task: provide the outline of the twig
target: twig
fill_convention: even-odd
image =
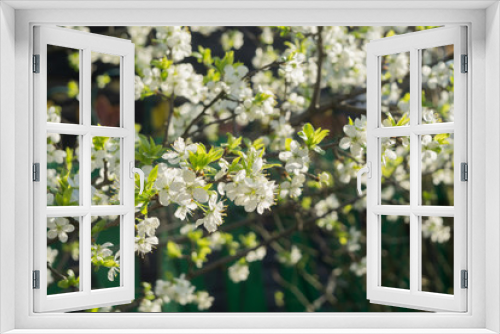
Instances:
[[[169,98],[168,100],[169,112],[168,116],[167,121],[165,124],[165,134],[163,142],[164,147],[165,146],[167,146],[168,142],[169,129],[172,117],[173,117],[174,111],[174,103],[175,97],[173,93]]]
[[[318,110],[320,106],[321,81],[322,75],[322,66],[324,58],[323,41],[322,35],[323,27],[319,25],[317,35],[317,52],[318,56],[317,67],[317,73],[316,80],[314,88],[312,100],[307,112],[310,116],[313,112]]]
[[[207,105],[203,108],[203,110],[199,113],[197,117],[196,117],[189,123],[181,137],[186,138],[192,126],[194,126],[205,114],[207,110],[213,106],[216,102],[224,97],[226,93],[222,91]]]

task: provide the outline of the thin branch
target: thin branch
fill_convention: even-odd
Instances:
[[[199,113],[197,117],[196,117],[189,123],[181,137],[186,138],[189,133],[190,128],[193,126],[205,115],[206,111],[212,107],[215,103],[224,97],[226,93],[222,91],[207,105],[203,108],[203,110]]]
[[[258,69],[256,69],[247,73],[242,79],[242,80],[246,80],[252,77],[258,73],[262,71],[270,69],[275,66],[279,66],[286,63],[286,61],[275,61],[273,62],[268,64]]]
[[[321,80],[322,76],[322,66],[324,58],[323,41],[322,35],[323,27],[319,25],[317,35],[317,52],[318,56],[317,67],[317,72],[316,81],[314,87],[313,95],[311,103],[307,111],[310,116],[313,112],[318,110],[320,106]]]
[[[165,134],[163,142],[164,147],[165,146],[167,146],[168,142],[169,129],[172,117],[173,117],[174,111],[174,103],[175,97],[173,93],[169,98],[168,100],[168,104],[169,108],[168,107],[169,112],[167,120],[165,124]]]
[[[310,312],[314,311],[314,307],[303,293],[297,287],[297,286],[283,279],[276,269],[272,271],[272,276],[275,281],[280,285],[285,288],[289,290],[306,309],[309,313]]]

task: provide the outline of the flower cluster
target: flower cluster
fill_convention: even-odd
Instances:
[[[156,282],[155,293],[157,297],[161,299],[164,304],[174,301],[180,305],[197,304],[199,310],[204,310],[209,309],[212,305],[214,298],[209,295],[206,291],[200,291],[196,292],[196,288],[182,275],[169,281],[159,280]]]
[[[136,225],[137,234],[135,240],[135,251],[142,255],[151,252],[154,247],[159,243],[158,239],[156,236],[156,229],[160,226],[160,222],[158,218],[155,217],[146,218]]]

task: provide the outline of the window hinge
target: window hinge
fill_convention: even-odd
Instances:
[[[461,181],[468,181],[468,164],[466,163],[461,163]]]
[[[463,54],[462,56],[461,54],[461,73],[468,73],[468,55]]]
[[[38,182],[40,181],[40,164],[38,163],[34,163],[32,173],[33,173],[32,178],[33,181]]]
[[[33,57],[33,73],[40,73],[40,55],[38,54],[34,54]]]
[[[33,273],[33,286],[32,284],[33,289],[40,289],[40,271],[38,270],[34,270]]]
[[[468,271],[466,270],[461,270],[461,288],[463,289],[467,289],[468,287]]]

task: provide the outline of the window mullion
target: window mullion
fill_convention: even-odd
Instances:
[[[416,49],[410,49],[410,126],[411,130],[410,137],[410,208],[419,204],[420,191],[419,178],[419,143],[418,136],[413,130],[418,124],[419,116],[420,92],[419,67],[419,51]],[[420,290],[420,282],[419,278],[421,254],[420,253],[420,243],[419,232],[420,230],[419,225],[420,217],[415,214],[412,209],[410,216],[410,291],[414,293]]]
[[[90,212],[91,200],[91,152],[92,138],[90,133],[91,115],[91,50],[87,48],[82,50],[81,78],[82,86],[80,97],[80,105],[82,112],[82,123],[87,130],[82,139],[82,148],[81,159],[83,168],[82,168],[80,177],[81,181],[80,186],[83,191],[82,203],[84,207],[88,209],[87,213],[83,217],[81,227],[81,243],[80,247],[81,253],[80,257],[81,259],[80,283],[84,292],[90,293],[91,289],[91,216]]]

